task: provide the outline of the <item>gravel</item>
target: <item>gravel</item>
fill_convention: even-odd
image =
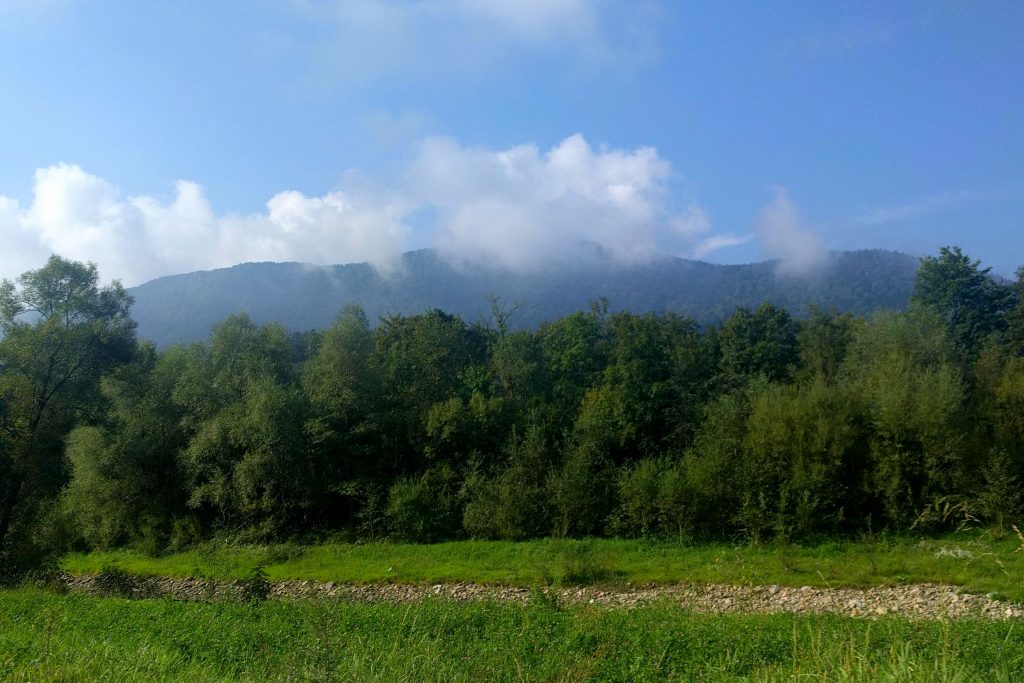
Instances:
[[[872,618],[892,614],[912,619],[948,619],[979,618],[996,620],[1024,619],[1024,605],[1005,601],[998,594],[981,595],[968,593],[953,585],[919,584],[864,588],[841,588],[692,584],[534,589],[463,583],[427,585],[385,583],[358,585],[296,580],[266,582],[263,587],[271,600],[328,599],[370,603],[409,603],[432,599],[459,602],[492,601],[524,604],[537,599],[560,605],[584,605],[609,609],[630,608],[655,602],[668,602],[697,613],[830,613]],[[58,579],[69,590],[91,595],[117,595],[136,598],[160,597],[189,601],[237,600],[253,595],[252,584],[195,578],[141,577],[119,574],[61,574]]]

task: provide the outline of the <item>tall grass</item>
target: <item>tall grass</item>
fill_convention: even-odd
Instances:
[[[1018,624],[984,622],[916,623],[889,617],[875,622],[832,616],[755,615],[694,615],[664,604],[623,611],[564,609],[540,602],[532,605],[427,603],[413,605],[349,604],[335,602],[191,603],[55,595],[34,588],[0,592],[0,680],[190,680],[486,681],[782,681],[1011,681],[1024,679],[1024,629]]]
[[[856,542],[832,542],[814,546],[736,546],[720,544],[694,546],[654,541],[611,539],[510,542],[464,541],[425,545],[376,543],[353,544],[246,546],[212,543],[184,553],[153,557],[130,551],[69,555],[62,564],[67,571],[96,574],[105,566],[117,566],[127,572],[146,575],[191,576],[232,579],[245,578],[260,564],[271,580],[294,579],[360,583],[387,582],[433,583],[455,581],[516,585],[623,582],[641,583],[702,582],[829,586],[865,586],[925,582],[949,583],[982,593],[996,592],[1016,601],[1024,600],[1024,553],[1013,553],[1018,544],[1013,537],[957,534],[940,540],[875,540]]]

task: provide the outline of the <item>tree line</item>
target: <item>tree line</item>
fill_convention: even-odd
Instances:
[[[254,542],[294,538],[387,538],[424,542],[463,537],[517,539],[545,536],[625,535],[786,541],[883,531],[933,530],[973,520],[1002,527],[1021,517],[1024,451],[1024,267],[1013,282],[1002,281],[954,247],[921,259],[910,309],[862,317],[814,310],[802,320],[771,304],[737,311],[720,324],[706,327],[676,315],[609,313],[606,301],[528,331],[511,331],[513,309],[494,299],[492,320],[473,324],[438,310],[383,318],[373,327],[359,307],[345,308],[329,330],[295,334],[276,324],[258,325],[242,313],[216,324],[207,342],[158,350],[135,337],[130,297],[118,283],[101,287],[96,266],[52,257],[44,267],[0,286],[0,563],[11,571],[70,548],[132,545],[151,552],[185,548],[219,533]]]

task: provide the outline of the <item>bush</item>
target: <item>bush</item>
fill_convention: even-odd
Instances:
[[[203,539],[203,533],[201,524],[197,517],[191,515],[184,517],[178,517],[174,519],[170,535],[169,547],[172,552],[180,552],[200,544]]]
[[[608,458],[587,448],[573,448],[563,466],[549,479],[548,490],[554,509],[554,533],[559,536],[586,536],[603,533],[610,514],[614,508],[615,484],[615,471]]]
[[[524,439],[519,439],[514,432],[507,447],[507,465],[491,478],[475,473],[468,476],[464,490],[467,502],[462,525],[470,535],[477,538],[520,540],[543,536],[551,531],[551,503],[545,485],[545,478],[550,470],[551,451],[542,430],[534,425],[527,429]]]
[[[272,589],[272,585],[268,578],[262,563],[257,565],[248,573],[247,577],[239,581],[239,584],[242,600],[251,604],[258,604],[266,601],[269,596]]]
[[[592,542],[588,541],[566,542],[563,548],[560,559],[562,582],[569,585],[587,585],[611,580],[617,575],[614,569],[614,558],[609,555],[601,555],[596,551]]]
[[[984,484],[978,496],[976,503],[979,513],[987,520],[995,524],[998,533],[1003,534],[1011,522],[1021,515],[1022,505],[1022,496],[1020,483],[1014,474],[1011,459],[1004,449],[994,449],[989,455],[988,461],[982,469]]]
[[[284,543],[269,545],[265,548],[265,556],[267,564],[280,564],[302,557],[305,552],[305,548],[295,543]]]
[[[431,542],[454,536],[461,530],[461,511],[458,493],[458,480],[451,467],[444,465],[427,471],[419,479],[403,479],[394,484],[389,491],[387,507],[385,513],[390,531],[396,539],[414,542]]]

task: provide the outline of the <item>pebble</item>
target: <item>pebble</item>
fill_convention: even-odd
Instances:
[[[953,619],[957,618],[1024,619],[1024,605],[1007,602],[1004,597],[966,593],[956,586],[925,584],[864,588],[830,588],[709,584],[671,584],[640,587],[626,585],[619,589],[598,588],[545,589],[545,593],[553,592],[559,605],[590,605],[607,608],[629,608],[660,601],[668,601],[693,612],[798,613],[838,613],[853,616],[898,614],[909,619]],[[271,583],[270,597],[287,600],[323,598],[360,602],[415,603],[429,597],[457,602],[480,601],[498,601],[524,604],[532,599],[531,591],[523,587],[501,587],[467,583],[423,585],[384,583],[362,585],[307,581],[282,581]],[[59,578],[69,590],[91,595],[119,595],[136,598],[159,597],[190,601],[238,600],[243,598],[243,583],[195,578],[178,578],[119,576],[114,580],[103,575],[75,575],[64,573]]]

